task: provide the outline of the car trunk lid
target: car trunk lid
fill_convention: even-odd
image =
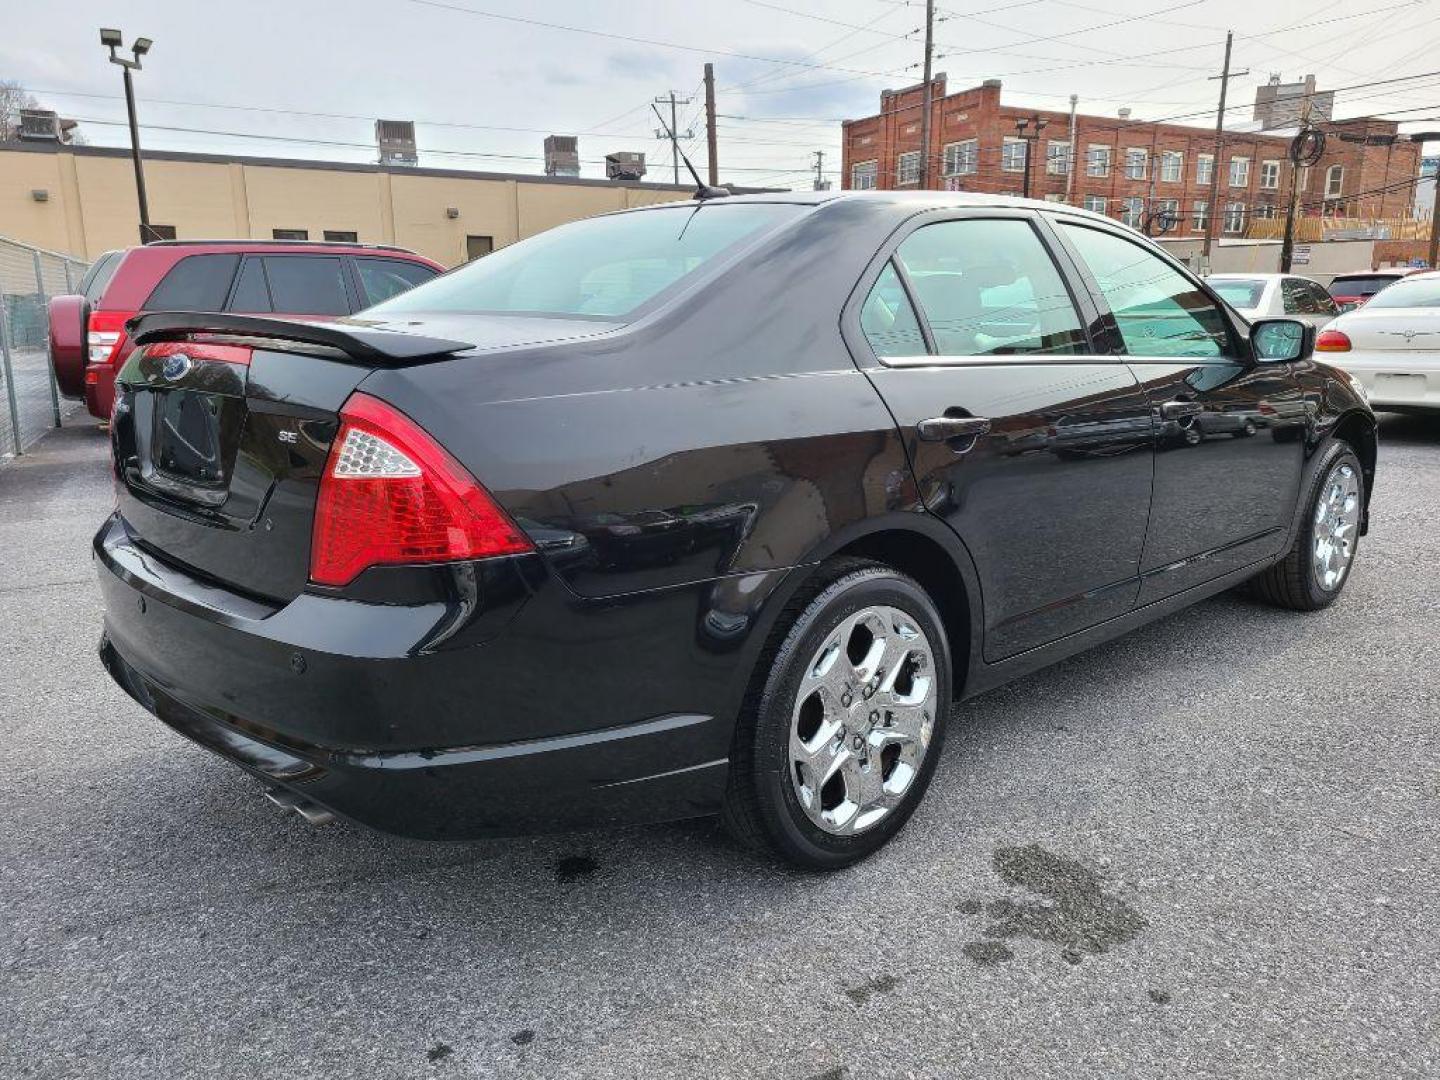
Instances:
[[[1344,332],[1350,340],[1352,351],[1377,352],[1428,353],[1440,358],[1440,308],[1374,308],[1367,306],[1347,314],[1336,328]]]

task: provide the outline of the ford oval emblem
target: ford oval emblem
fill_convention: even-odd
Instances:
[[[193,364],[191,357],[182,353],[172,353],[163,358],[160,373],[163,378],[169,381],[177,381],[181,379],[191,371]]]

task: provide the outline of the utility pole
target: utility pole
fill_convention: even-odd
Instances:
[[[1224,122],[1229,79],[1249,74],[1248,70],[1232,73],[1230,69],[1233,39],[1233,32],[1227,31],[1222,74],[1209,77],[1221,81],[1217,117],[1208,210],[1202,246],[1202,257],[1208,265],[1216,220],[1219,215],[1219,180],[1222,163],[1221,159],[1224,134]]]
[[[1077,166],[1076,141],[1076,115],[1079,95],[1071,93],[1069,101],[1070,105],[1068,136],[1068,153],[1069,157],[1065,191],[1065,196],[1067,204],[1071,203],[1073,196],[1075,178]]]
[[[920,189],[925,190],[929,188],[930,169],[931,117],[933,107],[932,92],[933,32],[935,5],[934,0],[926,0],[926,15],[924,41],[923,76],[923,89],[922,93],[923,109],[921,128]]]
[[[657,104],[670,104],[670,124],[668,130],[657,130],[656,137],[660,139],[668,138],[671,143],[672,153],[672,167],[673,183],[679,186],[679,161],[678,140],[681,136],[678,130],[677,106],[691,104],[691,98],[678,99],[673,89],[667,96],[658,97],[653,100]],[[688,139],[693,137],[693,133],[687,129],[683,137]]]
[[[1308,168],[1308,164],[1302,164],[1302,159],[1305,155],[1300,145],[1300,136],[1292,143],[1288,157],[1292,166],[1292,175],[1280,256],[1280,273],[1289,273],[1292,267],[1295,235],[1295,224],[1299,206],[1299,179],[1302,168]],[[1311,99],[1307,94],[1302,102],[1300,128],[1302,135],[1309,130]]]
[[[714,73],[713,64],[708,62],[704,66],[705,111],[706,119],[708,173],[708,183],[713,187],[718,185],[717,130]]]
[[[815,161],[814,165],[815,177],[813,190],[818,191],[828,190],[828,187],[824,180],[823,173],[823,166],[824,150],[818,150],[814,152]]]
[[[144,176],[140,145],[137,114],[132,75],[132,70],[139,70],[142,66],[141,58],[148,53],[153,44],[151,39],[139,37],[134,40],[132,47],[133,59],[128,59],[117,54],[116,50],[123,47],[123,33],[117,29],[101,28],[100,33],[101,43],[109,49],[109,61],[122,67],[123,73],[123,82],[131,141],[132,159],[136,183],[139,214],[139,234],[142,245],[155,239],[150,226],[147,193]]]

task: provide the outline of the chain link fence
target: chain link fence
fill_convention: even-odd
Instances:
[[[0,458],[20,455],[48,429],[59,426],[65,417],[81,403],[60,398],[49,356],[48,302],[51,297],[76,292],[88,264],[73,257],[0,238],[0,393]]]

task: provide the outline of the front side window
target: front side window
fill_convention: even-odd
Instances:
[[[1210,154],[1198,154],[1196,161],[1196,184],[1207,185],[1212,182],[1214,175],[1214,156]]]
[[[943,170],[945,175],[974,175],[978,170],[978,142],[974,138],[946,145],[944,149],[943,160]]]
[[[1140,244],[1106,231],[1062,222],[1061,227],[1090,270],[1115,319],[1127,354],[1142,357],[1208,357],[1224,355],[1230,343],[1225,320],[1219,308],[1196,284]]]
[[[921,151],[911,151],[899,154],[897,165],[897,183],[902,185],[918,183],[920,178]]]
[[[1083,208],[1102,215],[1106,213],[1107,201],[1105,197],[1092,195],[1086,195],[1083,199]]]
[[[1147,175],[1148,152],[1143,148],[1131,148],[1126,150],[1125,157],[1125,178],[1135,180],[1144,180]]]
[[[877,187],[877,161],[871,161],[855,163],[852,167],[851,186],[852,190],[871,190]]]
[[[777,203],[731,203],[721,200],[605,215],[568,223],[506,247],[378,305],[370,314],[412,312],[517,313],[589,317],[623,317],[699,271],[706,264],[732,252],[806,211],[800,206]]]
[[[1093,145],[1088,148],[1087,155],[1087,176],[1096,177],[1104,178],[1110,175],[1112,155],[1112,148],[1108,146]]]
[[[1266,189],[1278,189],[1280,181],[1280,162],[1275,159],[1262,162],[1260,174],[1260,187]]]
[[[276,311],[291,314],[349,314],[351,309],[345,284],[341,258],[334,256],[266,256],[263,260],[273,306]]]
[[[861,309],[860,324],[863,333],[878,357],[899,357],[927,355],[927,348],[912,305],[892,264],[887,262]]]
[[[1088,349],[1076,310],[1058,270],[1029,222],[1015,219],[974,219],[939,223],[916,230],[900,245],[896,258],[903,264],[917,301],[928,320],[940,356],[995,356],[1075,354]]]
[[[1018,172],[1024,171],[1027,157],[1028,143],[1023,139],[1016,137],[1008,137],[1003,141],[1001,167],[1003,171]]]
[[[1236,187],[1248,187],[1250,161],[1249,157],[1231,157],[1229,164],[1229,186]]]
[[[1163,151],[1160,158],[1160,180],[1166,182],[1178,182],[1182,179],[1183,171],[1183,152],[1177,151]]]

